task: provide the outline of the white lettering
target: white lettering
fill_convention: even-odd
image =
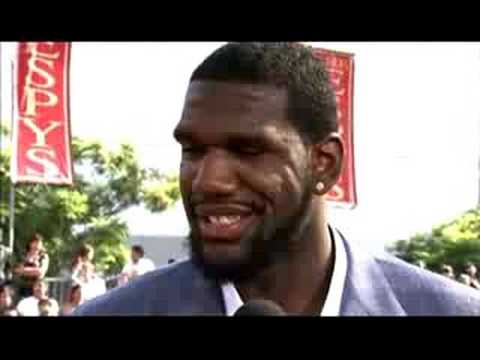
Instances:
[[[46,70],[50,69],[53,70],[54,66],[54,60],[58,59],[60,55],[58,51],[53,53],[40,51],[39,46],[41,44],[34,42],[27,42],[26,51],[29,56],[27,63],[27,72],[25,81],[24,92],[22,96],[20,107],[20,111],[26,115],[34,117],[37,113],[37,106],[55,106],[58,102],[58,96],[52,91],[46,89],[51,88],[55,85],[55,77]],[[53,48],[54,42],[42,43],[49,47]],[[34,81],[34,75],[37,75],[41,80]]]
[[[26,48],[27,53],[30,54],[34,57],[42,57],[48,59],[54,60],[59,58],[60,54],[59,52],[53,53],[41,52],[39,49],[39,43],[35,42],[28,42]],[[54,44],[54,42],[44,42],[44,44],[49,46],[53,48]]]
[[[21,99],[21,103],[22,109],[26,109],[23,113],[27,116],[31,116],[32,117],[36,116],[36,110],[37,106],[55,106],[58,102],[58,98],[56,94],[50,91],[43,89],[36,89],[25,85],[23,98]],[[39,101],[38,96],[36,96],[42,94],[47,97],[47,101]]]
[[[59,121],[50,121],[50,123],[45,129],[41,129],[33,120],[33,119],[26,117],[21,117],[20,120],[22,120],[35,134],[36,138],[36,142],[33,146],[45,147],[46,145],[46,137],[51,131],[60,126],[61,126],[61,122]]]
[[[26,86],[30,87],[31,86],[35,86],[41,88],[49,88],[55,86],[55,80],[54,76],[44,69],[39,66],[39,64],[46,64],[44,65],[53,70],[54,66],[54,61],[42,58],[32,56],[28,61],[29,72],[28,72],[26,80]],[[35,73],[46,81],[43,83],[35,82],[33,77]]]
[[[44,170],[43,172],[38,172],[31,168],[27,167],[26,172],[29,175],[51,177],[57,177],[60,175],[60,171],[54,161],[55,159],[55,153],[53,149],[39,147],[41,148],[30,148],[26,153],[27,158],[31,161],[42,166]]]

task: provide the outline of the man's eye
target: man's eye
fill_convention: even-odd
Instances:
[[[182,153],[185,154],[197,154],[201,152],[203,150],[199,147],[191,146],[183,146],[182,149]]]
[[[259,155],[262,151],[260,148],[251,146],[253,147],[242,147],[237,150],[240,154],[247,155]]]

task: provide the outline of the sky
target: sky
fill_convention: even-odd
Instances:
[[[308,45],[353,53],[355,57],[354,94],[354,139],[358,205],[355,209],[341,209],[331,205],[330,214],[333,221],[347,236],[371,249],[380,249],[386,243],[428,230],[434,225],[452,218],[477,205],[479,183],[480,95],[480,43],[450,43],[319,42]],[[172,132],[180,116],[189,76],[194,68],[212,51],[224,43],[130,42],[126,43],[74,42],[72,46],[70,76],[71,130],[74,136],[98,139],[114,147],[124,140],[137,146],[142,165],[157,168],[165,172],[177,172],[180,159],[179,146],[173,141]],[[184,232],[187,225],[180,205],[163,215],[148,216],[134,208],[126,217],[134,231],[157,232]],[[15,57],[15,43],[2,43],[2,120],[10,122],[10,60]]]

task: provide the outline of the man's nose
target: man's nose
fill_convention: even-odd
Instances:
[[[232,161],[224,151],[216,150],[208,153],[204,156],[200,163],[195,176],[192,190],[197,193],[206,194],[226,195],[232,193],[236,186],[236,177]]]

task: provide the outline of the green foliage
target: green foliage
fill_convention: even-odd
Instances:
[[[150,169],[149,176],[150,181],[146,183],[143,189],[144,202],[146,207],[153,212],[163,211],[168,207],[172,205],[180,198],[179,181],[178,176],[166,175],[160,174],[156,171]]]
[[[95,250],[95,262],[99,271],[106,273],[118,273],[121,269],[128,257],[128,249],[123,240],[128,238],[128,229],[125,223],[114,217],[108,218],[95,218],[89,228],[85,229],[78,238],[83,243],[91,244]]]
[[[427,267],[435,271],[439,270],[443,263],[452,265],[457,272],[462,270],[464,265],[469,261],[480,265],[480,209],[476,208],[468,211],[452,221],[438,226],[434,227],[430,233],[418,234],[407,240],[400,240],[387,249],[397,256],[409,262],[413,263],[423,260]]]
[[[69,268],[74,254],[83,243],[92,245],[95,250],[95,261],[98,269],[106,274],[117,273],[125,263],[128,251],[126,244],[129,234],[127,225],[119,219],[118,214],[129,207],[144,202],[151,211],[162,211],[179,198],[178,181],[177,176],[166,176],[155,170],[140,168],[134,147],[128,144],[122,144],[118,150],[112,151],[97,141],[74,138],[72,142],[72,153],[74,161],[74,183],[72,187],[51,186],[36,184],[18,184],[15,188],[15,253],[18,258],[23,252],[27,242],[36,231],[45,238],[45,244],[50,256],[49,276],[56,276],[62,268]],[[8,210],[9,166],[10,152],[4,149],[0,155],[0,225],[6,235],[8,232]]]

